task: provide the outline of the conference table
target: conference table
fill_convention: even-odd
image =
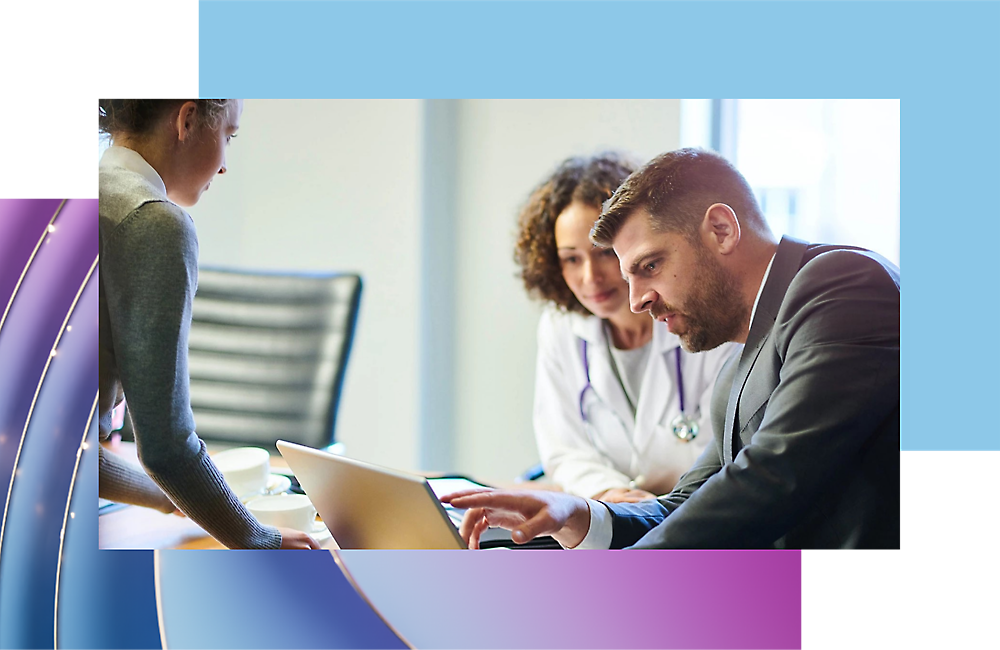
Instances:
[[[99,515],[99,549],[221,549],[225,548],[196,523],[183,516],[162,513],[156,510],[135,506],[115,504],[107,507],[107,511]],[[103,443],[106,450],[124,456],[137,463],[135,443],[116,441]],[[539,489],[559,489],[553,485],[539,482],[525,483],[500,482],[491,484],[500,487],[511,487]],[[272,473],[288,473],[287,465],[279,454],[271,454],[270,464]],[[327,537],[325,541],[319,540],[323,549],[338,549],[333,537]],[[210,455],[234,446],[209,444],[208,448]]]
[[[183,516],[163,513],[149,508],[120,504],[106,506],[107,512],[99,514],[99,549],[221,549],[225,548],[196,523]],[[135,443],[114,441],[102,443],[106,451],[119,454],[138,465]],[[287,465],[279,454],[272,454],[270,460],[272,473],[287,473]],[[210,444],[208,450],[211,455],[237,445]],[[329,538],[323,548],[337,548]]]

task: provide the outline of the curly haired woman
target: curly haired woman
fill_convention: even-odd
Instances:
[[[730,344],[702,354],[683,352],[678,337],[646,315],[631,312],[628,289],[613,249],[594,247],[588,236],[604,202],[638,166],[622,154],[612,152],[566,160],[533,191],[521,213],[515,256],[527,292],[549,304],[539,323],[534,418],[536,439],[546,475],[568,492],[605,501],[638,501],[668,492],[712,439],[709,404],[718,372],[734,348]]]

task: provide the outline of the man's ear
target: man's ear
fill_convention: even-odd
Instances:
[[[188,101],[181,105],[177,114],[175,122],[175,126],[177,137],[180,142],[186,141],[192,138],[194,134],[198,116],[198,107],[196,103],[192,101]]]
[[[735,211],[729,206],[723,203],[715,203],[707,208],[701,227],[702,240],[709,249],[724,255],[732,253],[735,249],[740,240],[741,232],[739,221]]]

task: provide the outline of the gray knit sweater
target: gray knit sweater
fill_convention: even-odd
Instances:
[[[197,436],[189,400],[188,347],[192,299],[196,289],[198,246],[193,221],[185,211],[170,201],[148,177],[129,168],[146,164],[134,152],[118,150],[102,162],[99,179],[100,229],[100,315],[99,424],[101,441],[107,439],[111,430],[111,411],[126,395],[142,469],[114,454],[100,449],[100,497],[170,511],[177,507],[228,548],[279,548],[282,537],[276,528],[260,525],[231,491],[208,456],[203,441]],[[121,158],[133,164],[124,167],[106,162]]]

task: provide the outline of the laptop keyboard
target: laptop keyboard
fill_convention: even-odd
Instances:
[[[535,549],[561,549],[560,545],[548,536],[540,537],[522,545],[515,544],[510,537],[510,531],[500,528],[490,528],[484,532],[480,539],[481,548],[490,548]],[[456,529],[460,528],[466,509],[458,509],[446,504],[442,504],[452,524]],[[464,486],[442,485],[444,479],[431,479],[429,483],[440,490],[440,495],[452,491],[456,487],[466,487]],[[290,493],[305,494],[297,479],[289,472],[291,483]]]
[[[500,528],[490,528],[483,532],[480,538],[480,547],[484,549],[495,548],[504,548],[529,550],[534,549],[559,549],[563,548],[550,536],[542,536],[521,545],[513,543],[510,531]],[[466,510],[454,508],[448,505],[442,504],[449,518],[456,529],[460,528]]]

